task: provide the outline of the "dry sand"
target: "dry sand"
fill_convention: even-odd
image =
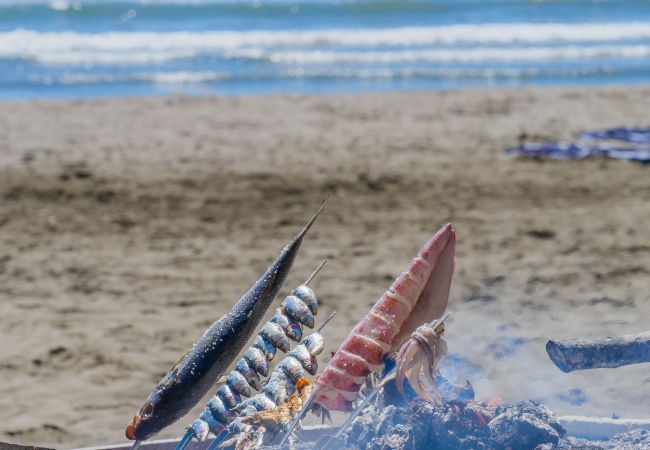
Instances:
[[[650,329],[650,167],[606,160],[540,162],[511,159],[502,152],[524,134],[533,139],[560,139],[578,130],[627,124],[649,125],[650,87],[497,90],[326,96],[271,96],[228,98],[171,98],[0,103],[0,440],[61,448],[122,441],[125,425],[154,385],[210,323],[228,310],[330,191],[330,203],[305,242],[283,294],[312,271],[323,257],[331,260],[314,285],[321,298],[323,315],[336,308],[339,317],[325,331],[331,350],[380,295],[427,238],[443,223],[452,221],[458,233],[458,266],[449,306],[455,313],[447,328],[449,347],[481,397],[542,398],[559,414],[647,416],[650,393],[648,365],[563,375],[547,358],[543,348],[548,337],[592,336],[644,331]],[[179,436],[191,416],[162,433],[161,437]]]

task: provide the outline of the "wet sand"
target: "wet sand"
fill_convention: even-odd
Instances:
[[[125,425],[156,383],[212,321],[227,311],[330,192],[329,205],[308,236],[281,295],[304,279],[324,257],[331,260],[313,285],[322,300],[322,317],[336,308],[340,315],[324,330],[331,351],[385,289],[422,244],[441,225],[451,220],[458,234],[458,264],[451,297],[447,337],[458,377],[471,379],[480,398],[542,399],[559,414],[647,416],[650,388],[648,365],[570,374],[559,372],[544,354],[547,338],[647,332],[650,304],[650,167],[608,160],[546,162],[512,159],[502,152],[523,136],[536,140],[569,138],[574,131],[627,124],[648,126],[650,87],[452,91],[448,92],[219,98],[110,99],[93,101],[38,101],[1,103],[0,144],[0,441],[64,448],[122,442]],[[194,415],[163,432],[160,437],[177,437]]]

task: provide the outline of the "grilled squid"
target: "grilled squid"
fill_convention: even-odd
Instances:
[[[438,231],[421,249],[405,270],[347,336],[319,378],[314,394],[316,403],[327,409],[343,411],[351,411],[361,386],[366,380],[369,373],[377,373],[381,369],[383,356],[390,351],[397,351],[410,337],[413,331],[422,324],[441,317],[446,309],[454,269],[455,237],[451,224],[447,224]],[[410,364],[409,358],[403,358],[401,362]]]

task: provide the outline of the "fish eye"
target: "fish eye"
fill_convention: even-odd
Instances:
[[[154,410],[154,408],[153,404],[149,403],[143,407],[143,408],[141,412],[141,417],[144,421],[145,420],[149,419],[153,414]]]

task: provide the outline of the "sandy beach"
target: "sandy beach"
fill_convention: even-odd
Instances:
[[[650,378],[647,365],[569,374],[560,373],[543,350],[548,338],[597,336],[649,331],[650,307],[650,166],[601,159],[580,161],[535,161],[510,158],[502,151],[522,139],[569,139],[575,131],[622,125],[649,126],[650,86],[605,88],[542,88],[380,94],[133,98],[80,101],[25,101],[0,103],[0,431],[0,441],[64,448],[123,442],[125,426],[155,384],[199,336],[239,298],[330,192],[329,204],[306,239],[281,297],[306,277],[324,257],[330,261],[313,285],[321,300],[321,318],[334,309],[340,314],[325,330],[330,353],[435,230],[452,221],[458,236],[457,270],[452,288],[447,340],[456,365],[446,368],[460,379],[469,378],[480,398],[541,399],[558,414],[648,417]],[[159,436],[176,437],[195,416],[194,412]]]

